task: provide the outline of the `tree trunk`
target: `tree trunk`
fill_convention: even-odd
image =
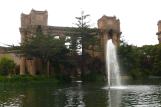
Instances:
[[[33,76],[36,74],[36,68],[35,63],[35,59],[31,59],[33,60],[27,60],[26,65],[27,63],[27,69],[29,74]]]
[[[92,47],[92,53],[93,55],[92,55],[94,59],[94,45]]]
[[[25,68],[26,62],[25,64],[25,59],[26,58],[22,57],[20,59],[20,75],[25,75]]]
[[[48,59],[47,64],[47,75],[49,78],[50,72],[50,61]]]

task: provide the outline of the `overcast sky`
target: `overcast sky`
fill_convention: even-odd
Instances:
[[[57,26],[75,26],[72,24],[76,21],[75,18],[76,16],[80,16],[81,11],[84,9],[85,13],[92,15],[90,17],[90,22],[91,26],[96,27],[97,27],[97,20],[103,16],[101,15],[114,16],[115,16],[120,19],[121,29],[123,38],[130,44],[140,46],[144,45],[157,44],[158,42],[156,33],[158,28],[157,27],[157,23],[161,18],[161,0],[1,0],[0,3],[0,15],[1,13],[0,20],[0,43],[10,44],[14,44],[16,45],[20,43],[20,35],[19,31],[20,23],[20,16],[22,12],[26,14],[30,12],[32,8],[36,10],[47,10],[48,12],[48,25]]]

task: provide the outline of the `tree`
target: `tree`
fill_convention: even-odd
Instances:
[[[43,34],[43,33],[40,26],[37,27],[39,28],[37,28],[35,36],[33,36],[29,38],[28,38],[22,43],[20,47],[17,48],[18,52],[28,58],[37,58],[41,59],[45,64],[46,62],[47,68],[47,72],[49,76],[49,68],[50,62],[54,62],[55,59],[60,59],[58,58],[57,57],[59,53],[59,57],[61,53],[61,55],[65,55],[69,52],[68,51],[65,45],[65,38],[61,38],[57,39],[50,35],[47,35]]]
[[[161,60],[161,44],[157,44],[159,45],[155,45],[153,48],[152,53],[153,51],[153,57],[152,55],[153,61],[153,74],[156,76],[161,76],[161,68],[160,70],[161,63],[160,58]]]
[[[123,42],[119,48],[118,49],[118,53],[120,61],[120,64],[122,68],[122,70],[134,78],[144,77],[148,77],[150,75],[160,75],[161,73],[160,67],[161,65],[160,61],[161,55],[160,56],[161,49],[160,45],[147,45],[140,47],[135,46],[131,45],[127,45],[129,44]]]
[[[70,40],[69,50],[70,48],[71,52],[73,55],[78,54],[78,53],[80,50],[81,48],[82,52],[82,57],[85,53],[84,49],[85,50],[86,48],[87,50],[90,45],[92,46],[92,50],[94,50],[94,45],[96,45],[98,40],[97,36],[98,34],[98,29],[94,28],[90,28],[90,27],[89,23],[88,18],[90,15],[88,14],[84,14],[84,10],[83,12],[82,10],[81,15],[80,17],[75,17],[75,18],[77,22],[74,24],[78,27],[74,28],[72,28],[71,31],[71,33],[65,34],[70,37],[69,41]]]
[[[83,12],[82,10],[81,15],[80,17],[75,17],[77,21],[78,22],[74,24],[78,27],[78,33],[79,31],[78,37],[80,40],[81,45],[82,43],[82,55],[84,55],[84,51],[85,45],[86,44],[85,41],[86,41],[88,36],[90,35],[90,31],[89,26],[90,28],[89,21],[87,21],[87,18],[91,15],[87,14],[84,14],[84,10]]]
[[[83,12],[82,10],[81,15],[80,17],[74,17],[77,19],[77,23],[75,23],[77,27],[83,29],[81,28],[85,29],[83,28],[89,28],[90,27],[88,23],[90,22],[86,20],[88,19],[87,18],[91,15],[87,14],[84,14],[84,10]]]

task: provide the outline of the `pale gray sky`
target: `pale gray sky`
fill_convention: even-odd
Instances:
[[[122,36],[124,36],[124,39],[130,44],[136,45],[139,46],[153,44],[157,44],[158,42],[156,34],[158,28],[157,27],[157,23],[161,18],[161,0],[1,0],[0,3],[0,11],[1,15],[0,20],[0,43],[12,44],[16,45],[20,43],[20,35],[19,31],[20,23],[20,16],[22,12],[28,14],[31,10],[32,8],[36,10],[47,10],[48,12],[48,25],[57,26],[74,26],[73,23],[75,22],[75,18],[73,17],[80,16],[80,12],[83,10],[87,13],[91,15],[90,19],[91,21],[91,25],[95,27],[97,26],[97,20],[104,15],[111,16],[115,16],[120,19],[121,25]]]

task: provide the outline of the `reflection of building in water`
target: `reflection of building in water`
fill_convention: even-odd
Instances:
[[[73,87],[72,87],[68,89],[67,90],[65,94],[66,98],[65,106],[63,107],[75,107],[73,106],[80,107],[85,107],[85,104],[83,100],[84,100],[84,93],[82,88],[82,84],[80,83],[78,83],[77,86]]]
[[[84,93],[85,95],[83,88],[82,89],[82,84],[80,83],[72,82],[71,86],[68,86],[70,87],[55,90],[54,95],[54,102],[51,103],[54,103],[56,107],[84,107],[86,106],[84,100],[85,98]]]
[[[2,91],[0,94],[0,107],[22,107],[23,105],[23,101],[24,95],[20,95],[18,92],[18,95],[15,91],[15,93],[8,91],[5,90],[5,91],[0,90]]]
[[[106,107],[120,107],[122,98],[122,91],[120,90],[113,90],[109,89],[108,92],[108,106]]]

